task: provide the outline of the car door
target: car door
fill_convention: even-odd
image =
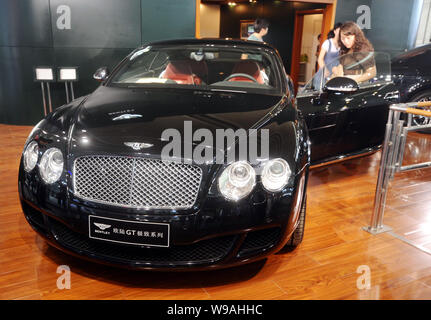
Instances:
[[[309,131],[311,143],[311,155],[312,165],[342,157],[365,152],[381,144],[383,140],[389,104],[397,102],[398,95],[391,81],[390,70],[390,60],[388,55],[372,52],[370,56],[377,71],[370,79],[359,81],[355,90],[347,91],[341,86],[337,88],[327,86],[328,80],[336,78],[332,71],[323,70],[318,72],[315,76],[297,96],[298,108],[305,117]],[[340,65],[346,69],[346,60],[352,66],[352,59],[343,59],[344,56],[331,65]],[[355,57],[354,61],[362,62],[360,58]],[[348,68],[344,72],[349,73]],[[351,75],[342,75],[346,77]]]
[[[302,93],[297,96],[297,103],[298,109],[304,117],[308,128],[311,145],[311,161],[313,164],[321,161],[331,156],[329,145],[331,142],[336,140],[335,136],[337,135],[337,123],[340,123],[339,118],[344,116],[344,111],[339,103],[333,99],[328,99],[325,94],[318,89],[313,88]]]

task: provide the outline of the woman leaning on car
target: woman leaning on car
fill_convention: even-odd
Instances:
[[[339,44],[340,48],[340,65],[333,67],[332,72],[334,76],[345,76],[353,79],[359,83],[369,80],[375,77],[376,73],[376,69],[374,57],[374,50],[373,46],[356,23],[350,21],[343,24],[340,28]]]

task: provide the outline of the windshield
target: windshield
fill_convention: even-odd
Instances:
[[[343,55],[335,59],[322,69],[320,69],[308,83],[304,87],[299,90],[298,96],[302,96],[315,93],[320,92],[328,81],[336,77],[348,77],[356,81],[361,89],[362,88],[373,87],[377,85],[382,85],[391,82],[391,68],[390,57],[388,54],[379,52],[359,52]]]
[[[280,89],[273,54],[268,53],[268,50],[256,47],[244,48],[237,48],[233,46],[202,45],[183,46],[146,47],[135,51],[124,65],[110,78],[109,85],[124,86],[146,86],[153,85],[164,87],[202,87],[216,90],[225,88],[235,90],[247,91],[260,90],[271,90]]]

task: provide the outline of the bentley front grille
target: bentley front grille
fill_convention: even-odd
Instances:
[[[175,162],[168,162],[156,159],[116,156],[85,156],[77,158],[74,162],[73,180],[74,184],[74,192],[77,197],[96,202],[125,207],[155,209],[186,209],[192,207],[196,200],[198,193],[202,176],[202,169],[198,166]]]

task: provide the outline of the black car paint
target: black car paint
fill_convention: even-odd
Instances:
[[[389,104],[397,102],[388,98],[387,94],[396,90],[393,83],[383,85],[359,88],[357,92],[349,93],[335,92],[331,91],[315,92],[306,96],[297,97],[298,108],[305,118],[309,132],[312,150],[311,157],[311,165],[318,165],[338,159],[343,159],[352,154],[359,154],[378,149],[382,143],[384,136]]]
[[[294,100],[289,88],[280,59],[274,49],[267,45],[250,42],[223,40],[177,40],[160,43],[164,45],[211,44],[231,46],[254,46],[271,53],[279,71],[280,93],[262,94],[257,93],[215,92],[193,88],[129,88],[109,86],[109,80],[103,84],[91,95],[77,99],[49,115],[28,138],[39,142],[40,154],[49,147],[59,147],[66,156],[66,167],[60,180],[49,186],[43,183],[36,168],[29,173],[25,172],[21,161],[19,173],[19,191],[23,210],[30,224],[53,245],[74,255],[102,263],[118,265],[126,268],[189,270],[218,268],[232,266],[261,259],[283,247],[288,240],[298,224],[298,213],[293,210],[293,203],[300,197],[301,205],[305,205],[305,193],[310,163],[316,165],[354,154],[360,154],[379,147],[382,141],[390,101],[385,95],[395,90],[392,84],[363,88],[354,93],[320,92]],[[191,121],[194,129],[205,128],[213,131],[218,128],[245,128],[270,129],[270,158],[281,157],[287,160],[294,174],[288,185],[280,193],[271,193],[264,190],[259,181],[250,195],[236,203],[226,200],[219,194],[215,184],[224,165],[212,165],[202,166],[204,174],[197,201],[192,208],[185,210],[150,210],[123,208],[87,201],[74,196],[71,165],[76,157],[86,154],[103,155],[110,154],[159,158],[162,145],[160,135],[163,128],[175,128],[182,132],[184,121]],[[77,234],[84,236],[88,235],[88,215],[104,216],[109,218],[168,223],[172,226],[172,246],[187,246],[211,238],[218,238],[227,235],[237,235],[234,245],[222,260],[202,263],[198,261],[186,263],[154,263],[146,261],[127,261],[67,246],[50,230],[56,220]],[[250,256],[238,256],[240,248],[250,234],[260,229],[281,227],[281,234],[276,242]],[[150,141],[154,146],[142,153],[125,146],[124,141]],[[142,114],[141,118],[118,121],[112,119],[123,113]],[[43,226],[35,224],[31,217],[31,211],[43,212]],[[301,179],[305,179],[304,190],[298,190]],[[127,56],[113,72],[127,60]],[[91,143],[83,143],[83,138]]]
[[[431,98],[431,45],[425,45],[406,52],[393,58],[391,64],[393,80],[400,93],[400,102],[406,102],[415,101],[418,96],[425,92],[430,92],[429,98]]]
[[[64,171],[60,180],[48,186],[41,181],[37,168],[28,173],[23,170],[22,159],[20,164],[18,185],[23,210],[31,226],[50,243],[60,249],[87,259],[128,268],[189,270],[226,267],[260,259],[280,249],[286,243],[298,224],[299,212],[295,212],[293,207],[297,197],[303,206],[310,155],[305,123],[291,103],[285,79],[280,76],[283,91],[278,94],[249,94],[230,92],[209,92],[193,89],[121,88],[102,85],[93,94],[77,99],[49,114],[30,135],[28,141],[38,140],[40,156],[49,147],[57,147],[66,155]],[[258,183],[250,195],[234,204],[222,197],[214,186],[224,165],[203,165],[203,177],[197,201],[192,208],[184,210],[157,209],[153,210],[123,208],[87,201],[76,197],[73,192],[72,167],[74,159],[82,155],[103,155],[110,154],[141,157],[160,158],[161,146],[160,135],[163,128],[175,128],[182,132],[183,121],[191,121],[194,129],[205,128],[212,131],[218,128],[270,128],[270,158],[281,157],[288,162],[294,173],[289,184],[279,193],[269,193]],[[122,260],[67,246],[51,230],[56,220],[77,234],[88,235],[88,215],[137,221],[163,222],[171,225],[171,246],[186,246],[207,239],[233,234],[238,235],[233,247],[222,260],[209,263],[190,262],[183,264]],[[237,256],[238,252],[249,232],[272,227],[281,227],[281,234],[276,242],[251,256]],[[269,46],[233,41],[213,40],[208,43],[231,45],[260,47],[271,52],[276,59],[277,69],[282,70],[281,63],[274,50]],[[125,146],[124,141],[151,141],[154,146],[142,153]],[[142,114],[142,118],[113,121],[113,117],[125,112]],[[43,222],[38,225],[30,216],[35,213],[42,213]],[[298,191],[300,179],[305,179],[304,190]],[[171,41],[175,44],[186,44],[191,41]],[[206,45],[209,41],[192,40]],[[83,142],[83,136],[88,143]]]

